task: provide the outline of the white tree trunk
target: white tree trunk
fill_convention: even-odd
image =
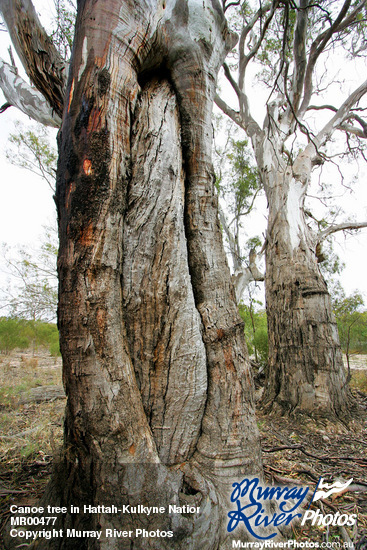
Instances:
[[[304,217],[304,199],[311,172],[312,150],[306,149],[296,159],[292,166],[278,165],[278,172],[274,168],[269,172],[266,187],[269,204],[269,213],[266,255],[266,291],[269,343],[269,361],[262,404],[268,409],[291,413],[303,413],[315,417],[345,420],[350,415],[351,397],[348,389],[336,324],[327,287],[317,264],[315,236],[311,234]]]

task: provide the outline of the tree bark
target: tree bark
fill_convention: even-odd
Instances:
[[[60,247],[58,266],[60,282],[59,323],[67,399],[64,450],[43,502],[60,506],[137,505],[166,507],[165,514],[128,513],[64,514],[57,525],[61,529],[102,530],[101,540],[78,539],[79,548],[214,549],[227,547],[227,503],[233,481],[261,472],[260,446],[254,413],[253,390],[242,322],[239,318],[220,232],[211,161],[211,113],[217,72],[232,42],[219,4],[214,0],[199,2],[97,2],[79,1],[73,57],[59,142],[60,155],[57,182]],[[105,529],[131,530],[173,531],[173,537],[107,538]],[[75,538],[38,539],[37,549],[75,549]],[[169,505],[193,504],[201,508],[197,514],[169,513]]]
[[[330,296],[325,282],[317,264],[316,249],[317,240],[307,226],[304,214],[304,199],[311,171],[311,156],[302,151],[291,166],[279,161],[267,175],[266,187],[269,204],[269,214],[266,253],[266,295],[269,342],[269,359],[262,405],[268,410],[279,410],[283,413],[302,413],[315,418],[346,421],[349,417],[352,403],[343,363],[336,322],[332,309]]]
[[[67,65],[61,56],[41,25],[31,0],[0,0],[0,8],[14,47],[31,82],[43,96],[55,114],[55,119],[60,121],[63,109],[65,88],[67,77]]]

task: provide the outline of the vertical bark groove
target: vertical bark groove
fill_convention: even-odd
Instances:
[[[152,82],[143,93],[140,110],[133,132],[132,160],[133,164],[132,180],[129,189],[128,203],[124,234],[124,263],[123,284],[124,306],[129,343],[145,411],[149,419],[162,463],[174,464],[187,460],[193,452],[200,430],[207,389],[206,355],[201,336],[201,322],[195,307],[188,267],[187,250],[183,224],[184,194],[184,176],[182,165],[180,130],[177,106],[173,92],[167,83]]]

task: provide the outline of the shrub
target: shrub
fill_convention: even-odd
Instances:
[[[5,354],[9,354],[13,349],[18,348],[24,349],[30,347],[30,340],[27,334],[26,325],[26,321],[13,318],[8,318],[2,317],[0,320],[0,351],[4,352]]]

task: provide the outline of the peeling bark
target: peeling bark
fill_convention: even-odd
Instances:
[[[53,110],[49,105],[41,93],[28,85],[21,77],[17,75],[13,68],[8,64],[0,59],[0,87],[8,103],[8,107],[13,106],[17,108],[31,118],[44,125],[58,128],[61,123],[61,119]]]
[[[31,82],[46,99],[51,109],[61,118],[63,110],[65,89],[67,76],[67,69],[66,62],[61,57],[53,43],[44,30],[41,25],[32,3],[30,0],[0,0],[0,10],[8,29],[13,44]]]

